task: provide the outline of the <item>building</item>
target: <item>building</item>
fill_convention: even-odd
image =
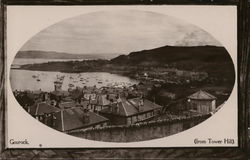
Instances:
[[[78,129],[84,129],[102,127],[107,125],[108,123],[108,119],[104,117],[93,112],[91,112],[87,109],[83,107],[79,107],[76,105],[72,103],[68,104],[62,104],[65,105],[63,109],[55,107],[54,106],[44,102],[41,102],[31,106],[27,108],[27,111],[35,118],[41,122],[57,130],[64,132],[73,130]]]
[[[125,91],[123,90],[127,90],[123,87],[102,87],[101,90],[103,94],[121,94]]]
[[[42,122],[45,122],[45,116],[47,116],[53,113],[60,111],[60,109],[56,107],[45,102],[40,102],[36,103],[30,106],[24,107],[28,113],[29,113],[35,118]]]
[[[135,86],[135,89],[140,95],[147,96],[149,91],[150,91],[154,88],[153,87],[154,84],[150,82],[140,82],[139,84]]]
[[[119,100],[117,99],[120,99],[119,95],[111,94],[98,94],[94,100],[90,100],[90,110],[96,111],[100,111],[104,109],[104,108],[108,108],[109,107],[111,103],[115,103]]]
[[[92,100],[96,99],[96,93],[95,93],[91,91],[86,91],[88,90],[84,91],[83,96],[84,100]]]
[[[89,103],[89,101],[87,101],[81,100],[80,102],[76,101],[78,102],[72,101],[63,101],[58,104],[58,107],[61,109],[65,109],[77,107],[81,107],[87,109],[88,109]]]
[[[112,103],[109,107],[102,110],[99,113],[104,116],[108,118],[112,124],[117,125],[127,125],[136,123],[148,120],[154,117],[159,113],[162,108],[162,106],[156,104],[146,99],[138,98],[128,99],[122,98],[116,103]]]
[[[60,102],[58,105],[59,108],[61,109],[65,109],[72,108],[77,106],[77,103],[73,101],[70,101],[66,102]],[[78,107],[80,107],[79,105]]]
[[[54,82],[54,90],[57,91],[61,91],[62,89],[62,81],[57,80],[57,81]]]
[[[61,99],[69,96],[70,95],[68,91],[66,91],[62,90],[62,82],[63,84],[62,80],[58,79],[55,81],[54,82],[54,91],[50,92],[50,97],[51,99],[55,99],[60,101]]]
[[[90,87],[84,86],[82,89],[81,87],[82,93],[84,100],[94,100],[95,99],[97,94],[99,90],[95,87]]]
[[[62,91],[54,91],[50,92],[50,97],[57,97],[64,98],[69,96],[70,95],[68,91],[60,90]]]
[[[196,111],[200,113],[205,113],[203,114],[209,113],[215,110],[216,108],[216,97],[204,91],[201,90],[187,97],[188,98],[187,103],[188,108],[192,110]]]
[[[53,115],[55,117],[52,122],[49,123],[51,124],[46,124],[57,130],[64,132],[81,129],[87,129],[103,127],[107,125],[108,125],[108,119],[102,116],[81,107],[73,107],[75,108],[64,109],[57,112]]]

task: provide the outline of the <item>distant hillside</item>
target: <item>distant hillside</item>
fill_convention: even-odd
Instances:
[[[231,57],[227,51],[224,47],[212,46],[193,46],[189,47],[185,46],[166,46],[162,47],[149,50],[144,50],[136,52],[133,52],[128,55],[121,55],[111,60],[111,63],[115,65],[144,66],[142,67],[158,66],[156,67],[164,66],[173,67],[186,70],[192,70],[205,71],[209,73],[214,73],[219,74],[224,73],[228,75],[234,75],[234,66]]]
[[[207,63],[212,62],[231,62],[231,58],[230,58],[229,54],[224,47],[210,46],[194,46],[190,47],[176,46],[165,46],[159,48],[148,50],[144,50],[136,52],[133,52],[128,55],[121,55],[111,60],[112,63],[117,64],[126,64],[137,65],[150,64],[157,63],[157,65],[164,63],[176,63],[181,62],[181,63],[190,61],[194,63],[199,62]]]
[[[117,57],[110,60],[89,61],[69,62],[54,62],[38,64],[23,65],[21,68],[31,70],[40,70],[47,71],[49,70],[65,72],[96,72],[100,71],[115,72],[121,72],[132,76],[137,73],[148,72],[153,72],[157,73],[163,71],[168,68],[173,68],[181,70],[203,72],[207,72],[211,79],[221,79],[228,82],[233,83],[235,79],[234,65],[231,58],[229,54],[224,47],[212,46],[192,46],[188,47],[178,46],[166,46],[162,47],[148,50],[144,50],[136,52],[133,52],[127,55],[121,55]],[[45,52],[35,54],[34,52],[28,53],[21,53],[16,55],[18,56],[25,57],[25,54],[28,54],[28,57],[32,57],[41,58],[76,58],[89,59],[93,58],[93,54],[91,58],[84,55],[75,55],[69,56],[72,54],[51,53],[41,54]]]
[[[20,51],[16,54],[16,58],[26,58],[43,59],[110,59],[116,56],[118,55],[116,54],[110,54],[106,53],[100,54],[72,54],[59,52],[55,52],[39,51]]]

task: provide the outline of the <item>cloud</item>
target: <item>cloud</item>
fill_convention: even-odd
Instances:
[[[221,44],[218,41],[214,40],[214,38],[205,32],[201,30],[196,30],[191,32],[185,34],[185,35],[175,42],[175,46],[192,46],[196,45],[198,46],[211,45],[215,45],[217,46]]]
[[[123,10],[121,11],[105,11],[82,15],[69,19],[64,20],[45,29],[32,38],[23,46],[21,50],[38,50],[53,51],[73,53],[79,54],[90,53],[94,54],[97,53],[125,53],[164,46],[167,45],[191,45],[195,46],[200,45],[221,45],[216,40],[207,33],[193,25],[187,23],[181,20],[166,15],[150,12],[131,10]]]

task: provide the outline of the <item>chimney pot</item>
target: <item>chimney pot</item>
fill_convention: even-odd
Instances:
[[[83,118],[83,122],[85,123],[89,123],[90,122],[90,118],[89,111],[88,109],[84,109]]]

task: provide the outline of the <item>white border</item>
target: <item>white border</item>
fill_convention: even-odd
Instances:
[[[180,6],[154,5],[150,6],[139,5],[135,6],[7,6],[7,93],[7,102],[8,106],[7,121],[7,131],[8,135],[6,143],[8,148],[40,148],[39,143],[44,148],[92,148],[141,147],[223,147],[233,147],[238,146],[237,112],[237,78],[235,80],[235,85],[231,95],[223,107],[213,116],[204,122],[192,128],[174,135],[162,138],[147,141],[124,143],[117,143],[93,141],[70,136],[50,128],[35,120],[18,105],[11,92],[9,80],[9,71],[10,65],[17,51],[34,35],[43,29],[51,25],[64,19],[91,12],[103,10],[126,9],[134,9],[146,11],[151,11],[179,18],[191,23],[205,30],[218,40],[230,53],[234,63],[237,77],[237,12],[236,6]],[[217,140],[227,138],[235,140],[235,144],[221,144],[223,145],[205,144],[195,145],[193,142],[195,138],[203,139],[212,138]],[[28,138],[30,145],[11,145],[8,143],[10,139],[23,140]]]

